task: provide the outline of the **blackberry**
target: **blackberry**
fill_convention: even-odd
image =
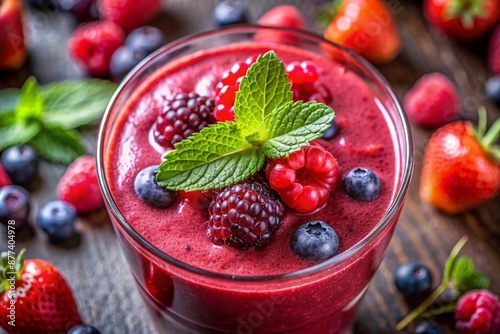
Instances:
[[[192,92],[190,93],[178,93],[172,98],[166,99],[164,104],[153,126],[153,130],[155,141],[161,146],[167,148],[173,148],[175,143],[179,142],[205,127],[215,122],[213,115],[214,107],[214,101],[208,97],[199,95],[196,93]]]
[[[263,246],[269,242],[274,232],[279,228],[284,210],[283,204],[277,198],[267,185],[259,179],[254,178],[235,185],[228,186],[215,195],[209,206],[209,213],[210,217],[207,223],[208,227],[208,231],[214,243],[228,245],[238,248],[245,248],[255,246]]]

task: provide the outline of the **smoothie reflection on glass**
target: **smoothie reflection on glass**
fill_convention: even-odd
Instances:
[[[99,180],[118,239],[140,291],[151,309],[154,322],[162,333],[350,333],[357,310],[373,276],[383,258],[402,207],[413,167],[411,139],[406,118],[389,85],[371,65],[351,52],[309,33],[278,28],[241,26],[188,37],[168,45],[150,57],[123,81],[111,102],[101,125],[98,147]],[[314,64],[319,77],[309,86],[310,93],[294,96],[323,102],[334,110],[339,131],[332,137],[315,141],[338,160],[338,181],[322,206],[310,213],[298,213],[285,204],[279,227],[264,246],[242,248],[214,243],[214,236],[208,232],[209,205],[220,191],[179,192],[172,206],[159,209],[138,198],[134,185],[137,174],[146,167],[160,164],[171,143],[159,141],[153,129],[175,94],[195,92],[214,100],[223,73],[236,64],[273,50],[285,65],[305,61]],[[291,248],[291,237],[298,226],[310,221],[323,221],[334,229],[339,239],[338,253],[325,260],[312,260],[298,254]],[[346,195],[342,180],[347,173],[358,167],[375,171],[381,182],[381,192],[375,199],[367,201],[356,200]],[[291,44],[277,43],[273,38],[285,35]],[[296,170],[297,180],[304,180],[308,171]],[[261,171],[260,182],[267,177]]]

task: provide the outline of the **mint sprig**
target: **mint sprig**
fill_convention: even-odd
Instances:
[[[275,52],[270,51],[257,59],[241,82],[239,91],[236,95],[235,112],[235,122],[222,122],[210,125],[175,145],[175,150],[167,152],[155,178],[159,185],[168,189],[189,191],[219,188],[242,181],[262,168],[266,157],[277,158],[285,157],[298,150],[313,140],[320,137],[329,126],[334,117],[334,112],[329,106],[315,102],[293,102],[290,83],[283,64]]]
[[[479,289],[484,289],[488,288],[490,281],[488,277],[481,273],[475,270],[473,260],[465,256],[457,257],[460,251],[468,240],[467,236],[463,236],[457,243],[452,250],[445,264],[442,281],[438,287],[419,305],[402,320],[396,325],[395,330],[400,331],[416,319],[439,315],[445,313],[455,311],[455,303],[453,302],[444,305],[437,309],[426,311],[436,300],[440,296],[446,291],[451,291],[455,298],[455,300],[465,293],[472,290]]]
[[[35,78],[30,77],[20,90],[11,88],[0,91],[0,151],[4,149],[18,144],[29,143],[33,146],[39,155],[48,160],[59,163],[68,164],[85,152],[82,137],[74,129],[98,119],[103,114],[104,110],[116,87],[113,83],[102,80],[83,80],[63,81],[39,87]]]

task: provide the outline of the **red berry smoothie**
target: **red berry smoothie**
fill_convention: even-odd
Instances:
[[[192,92],[215,98],[215,87],[222,73],[235,63],[271,50],[265,44],[241,43],[236,45],[205,50],[173,61],[152,73],[132,92],[115,118],[104,160],[105,173],[112,198],[130,226],[152,245],[176,260],[189,266],[217,274],[195,274],[198,269],[185,270],[141,250],[119,225],[115,226],[142,292],[153,303],[159,317],[168,318],[169,331],[173,333],[210,332],[209,328],[215,332],[260,333],[342,333],[348,330],[363,294],[384,254],[395,224],[398,213],[392,219],[387,228],[370,241],[363,251],[347,257],[346,252],[369,234],[379,223],[394,200],[402,175],[402,165],[394,124],[368,84],[356,74],[331,60],[298,48],[275,45],[271,47],[285,63],[308,60],[313,61],[319,73],[318,84],[327,89],[329,105],[334,109],[340,130],[334,138],[321,143],[338,159],[341,176],[356,167],[366,167],[376,172],[382,181],[382,194],[373,201],[363,202],[351,199],[344,194],[340,183],[324,207],[310,214],[298,214],[289,209],[285,210],[281,226],[267,246],[244,250],[214,245],[207,235],[206,225],[208,211],[202,197],[182,194],[176,205],[166,209],[157,209],[141,201],[134,192],[134,177],[146,166],[160,164],[163,151],[153,143],[150,131],[164,98],[180,92]],[[334,267],[303,259],[291,250],[290,237],[298,225],[311,220],[322,220],[331,225],[340,237],[340,249],[336,255],[347,259]],[[244,277],[284,275],[279,278],[252,280]],[[314,270],[318,266],[325,266],[323,271]],[[178,327],[172,325],[175,317]]]

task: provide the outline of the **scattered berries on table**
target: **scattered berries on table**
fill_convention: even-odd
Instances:
[[[489,42],[488,51],[488,65],[491,72],[495,75],[500,76],[500,26],[497,26],[494,31]]]
[[[118,48],[124,44],[125,39],[125,35],[122,29],[117,25],[110,21],[99,21],[86,24],[76,29],[72,35],[68,42],[68,49],[71,56],[76,60],[87,70],[90,75],[98,77],[105,77],[109,75],[110,71],[110,63],[112,55]]]
[[[118,48],[113,54],[110,61],[110,72],[112,77],[115,81],[119,81],[125,77],[136,65],[144,59],[146,55],[140,51],[136,51],[125,45]]]
[[[7,173],[3,167],[3,166],[0,162],[0,187],[6,186],[8,185],[12,185],[12,182],[9,177]]]
[[[20,265],[25,252],[21,251],[16,262],[16,270],[20,274],[15,283],[16,303],[16,317],[15,326],[8,325],[10,311],[8,308],[12,300],[9,298],[10,290],[4,290],[0,295],[0,327],[7,329],[12,334],[39,333],[65,333],[70,328],[82,323],[72,292],[66,281],[55,266],[46,261],[38,259],[30,259],[24,260],[24,264]],[[12,271],[7,267],[3,267],[2,272]],[[7,257],[7,253],[2,253],[2,257]],[[21,267],[18,271],[17,266]]]
[[[347,195],[351,198],[360,201],[369,201],[373,200],[379,196],[382,189],[382,185],[380,179],[377,174],[373,171],[369,169],[361,167],[358,167],[351,170],[345,175],[343,179],[344,189]]]
[[[37,217],[37,224],[47,235],[50,241],[57,242],[61,242],[67,240],[75,234],[75,225],[77,216],[76,209],[71,204],[58,200],[57,200],[46,203],[40,210]]]
[[[488,99],[493,102],[500,106],[500,76],[494,76],[490,78],[489,79],[486,83],[485,89]]]
[[[215,122],[214,115],[214,101],[208,97],[199,95],[193,92],[189,93],[177,93],[174,97],[165,99],[158,116],[153,126],[153,134],[156,142],[161,146],[165,148],[173,148],[175,144],[179,142],[205,127]]]
[[[407,299],[418,299],[423,296],[431,290],[433,281],[431,272],[427,267],[419,263],[408,263],[410,264],[403,265],[397,268],[395,275],[395,285],[399,292]]]
[[[291,154],[288,158],[269,159],[266,168],[266,175],[272,188],[278,192],[283,202],[292,209],[300,213],[308,213],[313,211],[325,204],[329,197],[331,192],[335,189],[338,179],[339,173],[338,163],[334,156],[322,146],[314,142],[309,146],[302,147],[302,149]]]
[[[219,27],[228,26],[230,25],[247,23],[248,22],[246,10],[244,4],[237,0],[225,0],[216,5],[213,11],[213,18],[215,22]]]
[[[15,221],[14,227],[17,229],[24,227],[27,223],[30,210],[30,195],[24,188],[15,185],[5,186],[0,188],[0,223],[7,226],[11,220]]]
[[[304,258],[312,260],[325,260],[336,254],[340,245],[338,236],[332,227],[323,221],[310,221],[312,222],[307,222],[299,226],[292,235],[291,240],[291,247],[294,252]]]
[[[165,38],[161,30],[155,27],[151,26],[144,26],[136,29],[131,32],[126,38],[125,43],[129,48],[142,54],[148,55],[159,48],[165,44]]]
[[[460,297],[457,303],[455,313],[455,329],[461,333],[468,334],[495,334],[500,333],[500,302],[497,296],[486,290],[474,290],[467,293]]]
[[[60,180],[57,189],[58,196],[60,200],[67,202],[74,206],[78,214],[86,214],[99,209],[105,204],[97,181],[96,163],[94,157],[84,155],[76,159],[68,168]]]
[[[156,165],[152,165],[141,170],[137,175],[134,182],[134,189],[137,196],[143,201],[148,204],[158,208],[167,208],[172,206],[176,201],[178,196],[177,192],[160,187],[156,182],[155,175],[159,167]]]
[[[443,329],[440,325],[435,322],[431,321],[420,321],[415,327],[412,333],[415,334],[444,334],[444,330]]]
[[[322,139],[329,140],[335,137],[337,134],[339,130],[338,121],[337,123],[336,119],[333,119],[330,126],[327,130],[325,130],[323,134]]]
[[[14,184],[27,185],[34,181],[38,175],[39,161],[38,157],[34,149],[29,145],[24,144],[16,146],[7,149],[2,153],[1,162],[10,179]]]
[[[100,334],[100,331],[98,330],[94,327],[87,325],[79,325],[74,327],[73,327],[66,333],[69,334]]]
[[[471,41],[481,36],[493,27],[500,18],[500,2],[497,0],[486,0],[466,2],[451,0],[424,0],[424,13],[428,21],[434,26],[449,36],[458,40],[465,41]]]
[[[111,21],[122,27],[125,31],[129,32],[141,26],[156,15],[161,10],[161,0],[143,0],[139,1],[135,0],[98,0],[98,6],[100,14],[103,19]]]
[[[277,199],[267,185],[260,178],[254,177],[241,183],[229,186],[214,195],[213,199],[209,206],[209,219],[207,223],[209,233],[214,243],[228,245],[238,248],[245,248],[255,246],[262,246],[269,243],[275,231],[279,228],[284,210],[282,203]]]
[[[422,201],[431,204],[449,214],[454,214],[466,211],[496,196],[500,188],[500,156],[497,152],[498,146],[493,144],[500,133],[500,119],[497,120],[485,135],[485,129],[478,131],[469,122],[459,121],[445,125],[434,133],[429,140],[425,149],[422,165],[419,194]],[[486,124],[486,112],[484,111],[480,113],[480,124]]]
[[[401,42],[394,17],[384,0],[366,0],[362,1],[354,0],[343,0],[340,5],[335,7],[333,12],[333,16],[324,32],[324,37],[328,40],[344,46],[356,52],[370,61],[377,63],[387,63],[393,60],[398,54],[401,48]]]
[[[405,109],[411,121],[420,126],[428,128],[437,128],[458,118],[461,104],[459,95],[453,84],[448,78],[438,72],[425,75],[417,81],[413,87],[408,92],[405,97],[404,102]]]

